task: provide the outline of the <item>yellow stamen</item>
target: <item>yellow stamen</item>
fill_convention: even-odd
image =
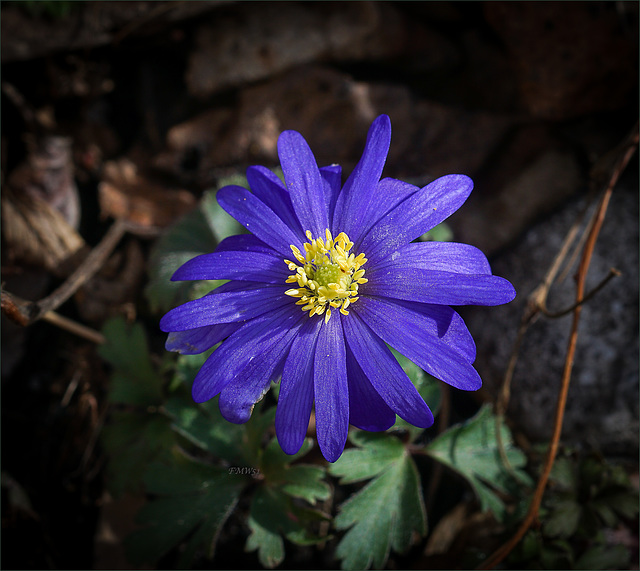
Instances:
[[[295,272],[287,278],[285,283],[295,284],[299,287],[287,290],[285,294],[298,299],[294,302],[304,311],[308,311],[310,317],[324,314],[324,320],[327,324],[334,308],[339,310],[342,315],[348,315],[347,307],[357,301],[359,285],[365,284],[368,280],[364,277],[365,270],[361,267],[368,261],[363,253],[356,255],[350,252],[354,245],[345,233],[341,231],[335,238],[327,228],[323,237],[314,238],[308,229],[305,234],[309,241],[303,244],[304,254],[292,244],[291,249],[298,263],[288,260],[284,260],[289,270]]]

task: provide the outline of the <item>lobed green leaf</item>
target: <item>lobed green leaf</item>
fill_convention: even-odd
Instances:
[[[506,514],[504,502],[493,490],[508,493],[518,484],[531,485],[531,480],[523,469],[526,463],[526,458],[523,452],[514,447],[509,429],[493,415],[489,406],[484,406],[475,416],[464,423],[450,428],[431,442],[425,449],[429,455],[453,469],[467,480],[477,494],[483,510],[490,509],[499,521],[504,521]],[[510,467],[505,466],[500,454],[496,431],[498,423],[505,454]]]
[[[145,295],[150,304],[151,310],[155,312],[166,311],[190,299],[201,296],[218,286],[223,281],[187,281],[173,282],[169,280],[177,269],[189,260],[200,254],[212,252],[220,241],[226,237],[243,232],[243,227],[222,209],[215,198],[215,192],[211,191],[205,194],[199,206],[182,217],[165,232],[157,241],[151,253],[149,264],[149,281],[145,290]],[[222,180],[220,186],[227,184],[238,184],[246,186],[246,177],[235,177],[232,179]]]
[[[370,567],[382,568],[387,560],[392,549],[398,552],[404,552],[412,543],[414,536],[426,534],[426,517],[417,469],[411,457],[405,453],[388,467],[360,491],[341,505],[335,524],[337,529],[349,529],[337,547],[336,554],[342,561],[342,569],[366,569]]]
[[[142,414],[127,412],[114,412],[102,433],[102,441],[109,457],[107,485],[112,494],[117,497],[126,492],[139,492],[142,487],[142,477],[149,463],[175,444],[175,434],[171,429],[169,419],[159,414]]]
[[[250,510],[249,525],[251,532],[245,547],[246,551],[258,550],[258,556],[262,565],[268,568],[272,568],[278,565],[283,561],[285,556],[283,535],[289,540],[300,545],[314,544],[328,539],[310,531],[311,524],[328,519],[322,512],[299,506],[280,487],[264,485],[257,489],[252,501]]]
[[[380,473],[398,461],[404,456],[405,450],[404,446],[400,440],[394,436],[386,433],[375,433],[363,431],[352,431],[349,437],[352,443],[359,447],[345,450],[341,457],[329,467],[330,474],[340,478],[340,484],[348,484],[372,478]]]
[[[117,317],[106,322],[102,331],[106,339],[106,343],[99,347],[99,353],[113,368],[109,393],[110,402],[148,407],[152,405],[158,405],[163,399],[162,378],[154,369],[150,360],[147,340],[142,325],[138,323],[128,325],[123,317]]]
[[[340,484],[346,484],[373,478],[371,482],[341,505],[335,524],[337,529],[349,529],[338,545],[336,554],[342,561],[342,569],[365,569],[371,566],[381,568],[388,558],[390,551],[404,552],[411,544],[414,536],[426,534],[426,515],[420,485],[420,479],[414,462],[399,439],[389,433],[372,433],[355,430],[350,438],[359,448],[348,449],[329,469],[332,475],[340,477]]]
[[[144,476],[147,491],[160,496],[144,505],[138,514],[137,521],[147,526],[129,535],[125,543],[129,559],[136,564],[154,562],[180,544],[188,535],[193,534],[188,546],[188,557],[183,553],[181,563],[187,566],[198,548],[205,544],[210,548],[209,557],[213,556],[213,550],[218,533],[235,506],[242,490],[248,484],[248,479],[231,476],[226,469],[197,461],[186,456],[177,447],[173,453],[149,465]]]

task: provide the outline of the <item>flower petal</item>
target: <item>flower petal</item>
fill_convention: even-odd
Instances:
[[[289,193],[278,176],[270,170],[262,166],[252,166],[247,169],[246,174],[249,185],[254,195],[258,197],[261,201],[274,211],[289,228],[295,232],[302,241],[305,241],[304,232],[296,216]]]
[[[428,270],[434,270],[468,274],[491,275],[491,268],[485,255],[476,247],[466,244],[451,242],[440,242],[433,241],[427,242],[409,243],[375,265],[369,264],[368,270],[397,266],[402,266]]]
[[[363,229],[376,210],[375,196],[372,191],[379,182],[385,163],[390,144],[391,134],[390,118],[386,115],[381,115],[374,120],[369,130],[362,157],[347,180],[337,200],[333,223],[335,231],[344,231],[354,243],[359,243]]]
[[[349,397],[346,367],[346,354],[340,314],[334,316],[320,328],[314,358],[314,389],[316,420],[316,428],[318,443],[324,457],[330,462],[335,462],[341,455],[347,439],[349,419]]]
[[[304,441],[308,428],[313,402],[314,389],[313,378],[313,365],[317,339],[324,320],[318,319],[307,319],[302,326],[290,349],[284,368],[281,381],[275,420],[276,433],[278,441],[283,451],[288,454],[294,454],[298,452]]]
[[[360,290],[363,295],[373,295],[431,304],[454,305],[483,305],[490,306],[503,304],[512,301],[516,294],[512,285],[505,279],[497,276],[466,274],[390,265],[372,269],[367,272],[368,284]]]
[[[349,423],[362,430],[373,431],[385,431],[395,423],[396,415],[375,390],[357,362],[350,349],[347,346],[347,375],[349,390]]]
[[[369,326],[376,333],[381,327],[386,330],[405,331],[407,323],[411,323],[412,334],[433,339],[431,343],[451,349],[461,356],[470,364],[474,362],[476,357],[476,347],[473,338],[460,315],[449,306],[418,303],[379,297],[362,296],[354,308],[358,314]],[[379,322],[375,328],[373,322]],[[385,336],[379,335],[385,340]],[[406,333],[401,336],[406,337]]]
[[[225,279],[260,282],[278,284],[282,284],[291,273],[285,263],[283,257],[279,257],[275,252],[271,253],[248,251],[217,251],[212,253],[199,255],[182,265],[172,276],[171,281]],[[292,257],[291,250],[288,257]]]
[[[362,239],[360,249],[373,264],[379,261],[423,234],[447,218],[461,206],[469,195],[473,187],[471,179],[463,175],[448,175],[437,179],[407,198],[374,225]]]
[[[376,391],[393,411],[406,421],[418,427],[425,428],[433,424],[433,415],[413,384],[385,344],[378,336],[374,334],[355,312],[351,311],[348,317],[342,320],[347,343],[356,360]]]
[[[417,186],[392,178],[384,178],[371,190],[372,202],[376,207],[369,210],[367,218],[362,220],[361,227],[359,232],[361,241],[369,230],[399,204],[420,190]],[[360,243],[354,242],[358,251]]]
[[[192,392],[193,399],[197,402],[204,402],[214,397],[254,358],[268,349],[291,328],[299,322],[301,315],[299,308],[294,305],[289,305],[246,322],[212,353],[201,368],[194,381]]]
[[[169,351],[175,352],[188,355],[198,354],[206,351],[236,331],[243,324],[239,323],[225,323],[218,325],[205,326],[183,331],[169,332],[165,347]]]
[[[261,353],[256,355],[224,388],[220,394],[219,404],[220,412],[226,420],[235,423],[243,423],[249,420],[254,406],[264,395],[270,387],[270,383],[279,367],[281,362],[286,358],[292,343],[303,322],[302,314],[296,324],[283,333],[280,332],[274,336],[270,345],[265,344]]]
[[[475,347],[466,328],[464,332],[459,328],[450,333],[448,327],[443,335],[438,332],[446,322],[449,307],[441,306],[440,316],[436,306],[431,306],[433,317],[413,310],[409,304],[382,299],[371,299],[362,297],[358,302],[357,314],[375,334],[419,366],[431,375],[457,388],[464,390],[477,390],[482,384],[480,377],[471,364],[475,356]],[[454,316],[448,315],[452,323]]]
[[[186,330],[209,325],[249,320],[265,313],[292,303],[292,299],[285,295],[288,286],[254,284],[249,282],[244,288],[233,291],[221,292],[216,291],[212,294],[183,304],[175,308],[164,315],[160,322],[160,329],[165,332]]]
[[[289,256],[291,252],[290,245],[302,246],[300,240],[296,235],[275,213],[258,198],[245,188],[238,186],[225,186],[217,192],[217,201],[223,209],[262,241],[273,248],[281,254]]]
[[[217,246],[213,252],[238,251],[250,251],[264,253],[279,256],[275,250],[267,245],[253,234],[240,234],[224,238]]]
[[[285,179],[286,187],[289,192],[295,213],[304,231],[310,230],[314,237],[323,236],[325,231],[329,226],[328,210],[325,201],[324,184],[313,153],[300,133],[293,131],[285,131],[279,136],[277,145],[279,156]]]
[[[339,165],[330,165],[319,169],[323,181],[325,201],[329,217],[329,228],[332,229],[333,219],[332,221],[336,202],[341,190],[341,178],[342,170]]]

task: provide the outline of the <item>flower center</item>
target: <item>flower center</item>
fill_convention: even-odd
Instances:
[[[310,231],[305,232],[310,242],[304,243],[304,256],[296,246],[290,245],[291,249],[298,263],[288,260],[284,260],[290,270],[296,272],[287,278],[286,283],[297,283],[298,287],[285,291],[286,295],[300,299],[295,303],[302,306],[302,311],[309,311],[309,316],[325,314],[325,324],[330,319],[332,308],[337,309],[344,315],[348,315],[347,307],[358,299],[358,286],[369,281],[363,277],[365,272],[361,267],[368,261],[362,253],[357,256],[349,252],[354,245],[343,231],[334,240],[328,228],[325,233],[325,239],[313,237]]]

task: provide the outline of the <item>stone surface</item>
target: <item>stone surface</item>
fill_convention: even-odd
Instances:
[[[277,162],[276,144],[279,133],[287,129],[297,130],[304,135],[314,152],[319,164],[340,163],[348,173],[361,155],[368,128],[374,118],[382,112],[390,115],[393,128],[393,138],[385,175],[418,177],[424,183],[438,176],[454,172],[475,173],[514,122],[514,118],[503,114],[467,110],[415,98],[405,86],[391,83],[355,81],[350,75],[320,66],[303,66],[277,78],[242,90],[237,105],[233,107],[212,109],[170,130],[167,139],[167,150],[156,157],[156,165],[182,178],[185,163],[189,157],[196,158],[195,173],[184,173],[205,185],[214,182],[209,178],[216,168],[239,164],[273,164]]]
[[[628,175],[615,190],[594,253],[587,280],[586,291],[591,291],[614,267],[623,272],[584,305],[578,331],[579,335],[562,436],[563,441],[573,445],[594,446],[606,453],[638,456],[638,386],[638,183],[636,175]],[[572,201],[561,211],[531,229],[516,248],[492,262],[493,272],[510,280],[518,293],[516,300],[509,305],[492,308],[475,308],[468,313],[467,321],[478,346],[477,367],[488,390],[495,396],[502,380],[527,298],[544,277],[566,234],[583,205],[583,201]],[[572,317],[568,315],[557,319],[541,317],[530,327],[523,341],[512,384],[509,417],[533,441],[544,441],[550,437],[567,347]],[[571,306],[575,299],[574,266],[563,282],[553,286],[547,304],[552,312]]]
[[[33,3],[29,6],[4,5],[2,9],[1,36],[2,62],[25,60],[49,54],[56,51],[91,48],[122,40],[132,34],[155,32],[173,22],[196,16],[224,2],[220,0],[205,0],[198,2],[177,2],[161,4],[152,1],[135,0],[128,2],[94,2],[72,3],[69,8],[50,6],[42,9]],[[48,8],[54,11],[57,15],[49,17],[38,17],[38,14],[47,13]],[[65,25],[59,25],[61,19]]]
[[[579,116],[583,114],[619,108],[629,102],[637,85],[638,3],[562,2],[486,2],[484,6],[487,20],[504,42],[517,75],[523,104],[530,113],[538,117],[557,120]]]
[[[199,29],[196,38],[196,49],[191,55],[186,80],[190,92],[195,95],[205,96],[227,87],[239,85],[260,79],[288,68],[346,48],[350,44],[360,45],[365,36],[371,32],[375,24],[375,8],[369,3],[345,3],[346,9],[339,20],[332,14],[334,22],[318,16],[318,5],[300,4],[261,3],[234,7]],[[351,21],[350,30],[346,24]],[[335,23],[345,24],[336,27]]]
[[[539,124],[527,124],[516,128],[505,137],[497,151],[474,178],[475,188],[464,208],[457,212],[451,220],[457,240],[474,244],[489,255],[513,242],[533,223],[556,209],[577,193],[585,189],[585,175],[581,157],[574,146],[569,144],[549,128]]]

